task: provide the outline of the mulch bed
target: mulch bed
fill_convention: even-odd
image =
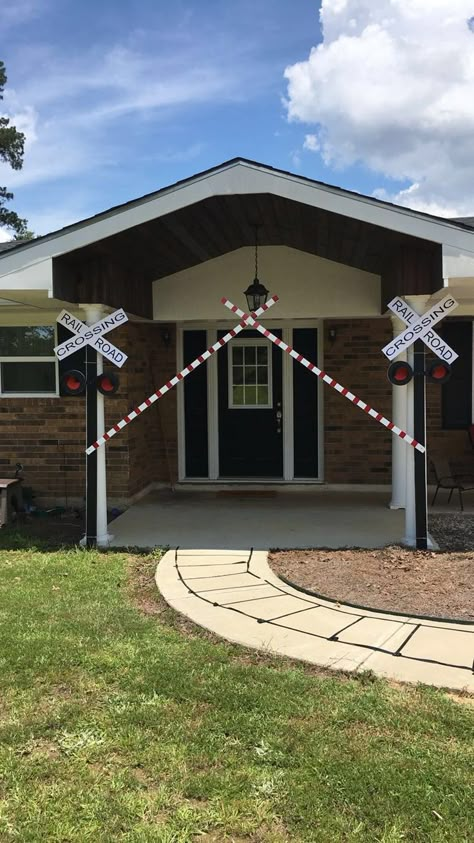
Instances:
[[[474,620],[474,516],[467,514],[434,515],[430,521],[430,532],[440,546],[440,552],[417,551],[396,546],[373,550],[360,549],[338,550],[302,550],[274,551],[270,554],[269,563],[273,570],[297,585],[333,599],[376,609],[463,620]]]

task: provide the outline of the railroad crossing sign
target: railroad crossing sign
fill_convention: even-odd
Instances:
[[[388,308],[402,320],[408,327],[386,345],[382,351],[389,360],[393,359],[412,345],[417,339],[421,339],[429,349],[444,361],[451,364],[458,358],[458,354],[431,328],[459,305],[452,296],[448,295],[422,315],[417,314],[402,298],[396,297],[388,304]]]
[[[53,348],[55,353],[59,360],[63,360],[83,347],[89,345],[120,369],[128,359],[127,355],[107,340],[103,339],[104,335],[113,329],[129,320],[124,310],[120,308],[92,325],[88,326],[82,321],[64,309],[57,318],[57,322],[76,335]]]

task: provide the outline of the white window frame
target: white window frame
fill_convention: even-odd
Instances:
[[[59,397],[59,374],[58,361],[54,354],[51,356],[0,356],[0,396],[2,399],[15,398],[13,399],[24,398]],[[49,363],[55,363],[55,390],[49,392],[43,391],[33,392],[4,392],[2,378],[2,363],[38,363],[40,362]],[[44,327],[54,327],[54,344],[57,345],[57,325],[53,325],[46,323]],[[0,328],[7,327],[28,328],[32,325],[1,325]],[[36,325],[32,327],[40,327]]]
[[[269,340],[257,338],[250,339],[234,339],[229,343],[228,364],[228,408],[234,410],[248,410],[273,409],[273,392],[272,369],[272,344]],[[269,402],[265,404],[233,404],[233,350],[238,347],[251,347],[259,346],[268,348],[268,362],[267,366],[268,378],[268,390]],[[245,361],[242,365],[245,371]]]

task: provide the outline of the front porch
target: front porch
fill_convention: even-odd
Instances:
[[[321,489],[285,491],[261,490],[249,491],[229,488],[221,491],[158,491],[151,493],[135,504],[110,524],[109,529],[113,536],[112,546],[145,547],[164,546],[199,549],[242,549],[252,547],[256,549],[308,547],[365,547],[370,548],[399,543],[404,533],[404,511],[389,509],[390,491],[329,491],[321,486]]]

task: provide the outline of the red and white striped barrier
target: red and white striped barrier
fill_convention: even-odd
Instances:
[[[409,445],[422,453],[426,452],[425,447],[411,436],[336,381],[325,372],[309,361],[282,340],[262,326],[253,316],[245,313],[226,298],[222,298],[221,302],[230,310],[242,319],[246,325],[253,327],[309,370],[315,375],[333,388],[352,403],[361,409]]]
[[[129,413],[93,443],[86,450],[86,454],[89,455],[107,442],[117,433],[168,392],[201,364],[243,330],[247,325],[247,321],[242,321],[189,364],[169,381],[147,398],[142,403]],[[275,295],[264,305],[255,312],[252,316],[259,316],[266,311],[278,301],[278,296]],[[251,318],[249,314],[244,314],[246,317]]]

